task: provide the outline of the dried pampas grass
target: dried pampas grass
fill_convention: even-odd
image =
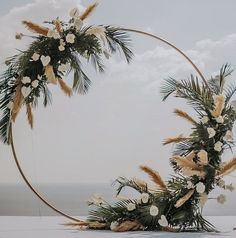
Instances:
[[[215,95],[214,98],[214,104],[215,106],[213,111],[211,112],[212,116],[216,118],[220,116],[224,108],[225,100],[225,99],[224,95]]]
[[[22,22],[25,26],[25,27],[31,31],[31,32],[40,34],[46,36],[47,36],[49,29],[45,27],[39,25],[30,21],[22,21]]]
[[[48,64],[45,68],[45,74],[47,78],[48,82],[49,82],[56,85],[57,83],[57,78],[55,76],[54,69],[53,71],[53,66],[49,65]]]
[[[53,21],[53,22],[58,33],[64,32],[63,31],[63,29],[60,21],[57,17],[57,19]]]
[[[71,97],[73,93],[72,89],[60,78],[57,78],[59,85],[61,89],[67,96]]]
[[[17,116],[20,110],[24,100],[24,98],[21,92],[21,85],[19,84],[18,85],[16,88],[15,97],[14,95],[13,103],[13,107],[11,111],[11,118],[14,123],[15,121]],[[20,83],[18,79],[16,83]]]
[[[190,138],[188,137],[184,137],[181,135],[179,135],[179,136],[171,138],[167,138],[163,141],[163,145],[165,145],[173,143],[178,143],[182,141],[188,140]]]
[[[26,105],[26,110],[28,121],[30,125],[31,128],[33,128],[33,116],[32,107],[31,103],[27,104]]]
[[[177,164],[178,167],[183,168],[187,168],[195,170],[199,170],[199,166],[192,160],[192,162],[190,159],[186,159],[186,157],[182,156],[184,157],[180,156],[174,156],[170,159],[173,161]],[[190,156],[189,158],[191,158]]]
[[[146,173],[147,173],[154,183],[155,183],[162,189],[166,189],[166,185],[162,179],[158,172],[152,169],[147,166],[140,166],[140,169]]]
[[[236,158],[233,158],[232,160],[226,163],[222,166],[221,167],[220,171],[216,174],[221,177],[222,177],[231,173],[235,170],[236,170]]]
[[[175,207],[177,208],[181,207],[184,203],[190,199],[194,192],[194,190],[190,190],[190,191],[176,202]]]
[[[89,6],[88,6],[84,13],[80,16],[80,18],[82,21],[89,17],[95,9],[97,7],[98,3],[95,3],[93,4]]]
[[[197,124],[197,123],[190,115],[183,111],[179,109],[175,109],[174,112],[175,114],[182,118],[183,118],[193,124]]]

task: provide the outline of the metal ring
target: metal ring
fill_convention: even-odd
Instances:
[[[55,207],[39,194],[27,178],[23,170],[17,157],[13,139],[13,134],[12,127],[11,125],[9,129],[10,137],[10,143],[14,159],[17,167],[24,181],[31,191],[47,206],[57,213],[69,219],[74,221],[83,223],[84,221],[81,220],[73,217],[63,212]],[[193,67],[199,75],[206,86],[208,86],[207,81],[199,69],[187,55],[177,47],[166,40],[162,38],[144,31],[133,29],[124,28],[120,28],[120,30],[137,33],[140,34],[153,38],[164,43],[169,46],[175,50],[185,58]]]

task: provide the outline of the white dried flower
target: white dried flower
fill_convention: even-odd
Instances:
[[[30,83],[31,81],[30,77],[26,76],[22,78],[21,82],[24,84]]]
[[[51,57],[50,56],[46,56],[42,55],[40,58],[41,61],[44,67],[48,65],[50,63],[51,59]]]
[[[208,153],[204,150],[200,150],[197,155],[199,159],[201,164],[205,165],[208,164]]]
[[[34,80],[34,82],[33,80],[31,84],[33,88],[37,88],[39,84],[39,81],[38,80]]]
[[[31,58],[32,58],[33,61],[38,61],[40,57],[41,56],[37,53],[34,53]]]
[[[201,182],[200,182],[196,184],[196,191],[199,193],[204,193],[205,191],[205,185]]]
[[[226,189],[230,191],[231,192],[232,192],[236,189],[235,188],[232,183],[230,185],[226,185]]]
[[[224,118],[221,116],[220,116],[215,119],[217,123],[221,124],[224,123]]]
[[[21,92],[24,98],[27,98],[31,92],[31,90],[32,92],[31,87],[28,87],[24,86],[21,88]]]
[[[221,194],[217,197],[217,202],[221,204],[224,204],[226,202],[226,198],[225,195]]]
[[[65,39],[60,39],[60,45],[65,46],[66,44],[64,40]]]
[[[37,75],[37,79],[40,80],[42,79],[42,76],[41,75]]]
[[[58,39],[60,38],[60,34],[55,30],[53,29],[49,29],[47,35],[47,37],[51,38]]]
[[[222,138],[226,141],[229,142],[233,142],[233,132],[229,130],[228,129],[224,137]]]
[[[194,184],[190,181],[187,181],[187,189],[191,189],[194,188]]]
[[[210,119],[206,116],[204,116],[199,120],[204,124],[206,124],[209,120]]]
[[[127,209],[128,211],[132,211],[136,209],[136,205],[133,203],[128,203],[127,205]]]
[[[114,222],[111,222],[110,226],[110,230],[113,231],[118,227],[119,223],[116,221],[112,221]]]
[[[161,215],[161,217],[158,221],[159,225],[163,227],[167,227],[168,226],[168,222],[165,216],[166,215]]]
[[[159,212],[158,206],[157,208],[155,205],[152,205],[150,208],[150,215],[153,216],[157,216]]]
[[[222,179],[221,178],[218,182],[218,186],[221,188],[224,188],[225,186],[225,181]]]
[[[73,44],[75,41],[75,35],[71,33],[68,33],[66,36],[66,42],[69,43]]]
[[[65,49],[66,48],[62,45],[58,45],[60,46],[58,47],[59,51],[64,51]]]
[[[216,132],[214,129],[215,128],[209,128],[211,127],[207,128],[207,131],[209,135],[209,138],[211,138],[215,136]]]
[[[72,18],[76,18],[76,19],[80,17],[79,9],[77,8],[73,8],[69,13],[70,17]]]
[[[141,196],[141,201],[144,203],[148,203],[149,197],[150,197],[148,193],[142,193]]]
[[[20,40],[21,40],[24,35],[21,33],[16,33],[15,35],[15,39]]]
[[[214,144],[214,149],[215,151],[220,152],[222,149],[223,143],[219,141]]]

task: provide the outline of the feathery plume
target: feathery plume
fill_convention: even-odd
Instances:
[[[137,178],[134,178],[132,179],[134,183],[138,185],[138,186],[142,188],[146,188],[147,187],[147,183],[146,182],[142,180]]]
[[[134,231],[140,230],[144,228],[143,227],[142,224],[137,221],[125,221],[123,222],[113,229],[113,231],[118,232]]]
[[[33,116],[32,107],[31,103],[27,104],[26,105],[26,110],[28,121],[32,129],[33,127]]]
[[[186,157],[182,156],[184,157],[178,156],[174,156],[170,159],[172,159],[172,161],[176,162],[177,166],[181,168],[189,168],[195,170],[199,170],[199,166],[193,161],[189,160],[191,159],[186,159]],[[191,158],[190,156],[189,158]]]
[[[160,188],[165,189],[166,189],[166,186],[164,182],[158,172],[154,170],[147,166],[140,166],[140,169],[149,175],[153,182],[157,184],[157,186],[158,184]]]
[[[22,22],[28,30],[29,30],[34,33],[37,33],[42,35],[47,36],[49,29],[45,27],[39,25],[30,21],[22,21]]]
[[[162,144],[165,145],[173,143],[178,143],[182,141],[188,140],[190,138],[188,137],[183,137],[182,134],[176,137],[170,138],[166,138],[163,142]]]
[[[21,85],[19,84],[16,88],[15,97],[14,95],[13,103],[13,107],[11,113],[11,118],[14,123],[15,121],[17,116],[23,103],[23,100],[24,98],[21,92]]]
[[[236,170],[236,158],[233,158],[232,160],[224,164],[221,168],[217,175],[221,177],[222,177],[231,173],[235,170]]]
[[[53,66],[49,65],[48,64],[45,68],[45,74],[47,78],[48,82],[49,82],[53,84],[57,84],[57,78],[55,76],[54,69],[53,71]]]
[[[176,109],[175,108],[174,113],[180,117],[181,117],[187,120],[188,121],[193,124],[197,124],[197,123],[190,115],[183,111],[179,109]]]
[[[59,18],[55,18],[57,19],[53,21],[53,22],[58,33],[64,32],[63,31],[63,29],[60,21]]]
[[[201,178],[205,178],[206,174],[206,173],[205,171],[195,170],[197,169],[186,168],[182,168],[181,171],[183,175],[188,176],[190,177],[195,175],[196,176],[200,177]]]
[[[72,93],[72,89],[60,78],[57,78],[57,79],[59,83],[59,85],[61,89],[67,96],[71,97],[73,92]]]
[[[182,197],[175,203],[175,207],[177,208],[181,207],[184,203],[190,199],[194,192],[193,188],[192,190],[190,190],[187,194]]]
[[[80,16],[80,18],[82,21],[89,17],[95,9],[97,7],[98,3],[95,3],[93,4],[89,6],[88,6],[84,13]]]
[[[224,108],[225,100],[225,96],[223,95],[215,95],[213,99],[214,99],[214,110],[211,112],[212,116],[216,118],[220,116]]]

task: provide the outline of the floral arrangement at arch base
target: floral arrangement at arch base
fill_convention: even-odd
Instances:
[[[224,65],[220,71],[219,76],[202,83],[191,75],[190,79],[178,81],[172,78],[167,79],[161,90],[164,101],[171,95],[184,99],[192,106],[196,113],[196,119],[180,109],[175,109],[174,113],[192,124],[192,133],[188,136],[181,136],[165,139],[163,145],[175,143],[175,150],[170,160],[175,173],[169,181],[164,181],[158,172],[146,166],[140,166],[141,170],[148,174],[157,187],[151,188],[147,182],[136,179],[129,179],[121,177],[115,181],[118,185],[117,194],[119,195],[125,187],[133,188],[141,194],[137,199],[123,199],[111,205],[100,197],[95,197],[89,202],[89,206],[95,206],[91,211],[87,221],[66,224],[93,229],[109,229],[116,231],[149,230],[180,231],[216,231],[215,227],[202,217],[202,209],[208,198],[209,193],[217,186],[231,191],[235,188],[231,184],[227,185],[223,182],[223,177],[234,171],[236,167],[236,158],[222,163],[222,154],[226,149],[230,149],[234,145],[232,130],[236,115],[236,101],[230,101],[236,90],[236,86],[226,83],[227,77],[233,72],[228,65]],[[22,22],[32,32],[38,35],[32,37],[33,41],[27,50],[21,51],[16,55],[7,59],[5,63],[7,68],[0,78],[0,108],[1,112],[0,125],[0,135],[3,142],[9,145],[12,141],[11,134],[12,126],[23,106],[25,107],[29,124],[33,127],[33,111],[41,101],[45,107],[51,102],[51,94],[48,84],[58,85],[67,96],[72,96],[73,93],[87,93],[91,82],[83,69],[84,60],[90,63],[100,72],[104,71],[103,57],[108,59],[114,53],[121,51],[129,64],[133,54],[129,47],[130,39],[124,30],[110,26],[83,26],[83,22],[94,10],[97,4],[93,4],[82,13],[76,8],[70,12],[70,20],[66,23],[58,18],[50,22],[45,22],[46,26],[39,25],[29,21]],[[71,73],[73,74],[73,85],[68,85],[65,81],[65,77]],[[222,204],[226,198],[221,194],[217,199]],[[27,36],[19,32],[15,38],[20,39]]]
[[[117,193],[118,196],[125,187],[129,187],[139,192],[140,196],[135,199],[124,198],[113,204],[109,204],[102,197],[94,197],[88,204],[94,208],[90,210],[90,215],[87,222],[83,223],[70,223],[70,225],[86,226],[91,229],[109,229],[113,231],[154,230],[158,230],[175,232],[186,231],[205,231],[212,232],[217,230],[212,224],[203,218],[202,213],[203,206],[206,202],[211,191],[217,186],[223,189],[234,191],[233,184],[225,184],[223,177],[233,172],[236,168],[236,157],[226,162],[222,162],[222,155],[226,149],[231,149],[234,145],[232,129],[236,116],[236,101],[230,101],[236,90],[236,86],[232,84],[225,85],[227,78],[232,72],[229,65],[225,65],[221,68],[219,76],[209,79],[207,83],[200,83],[198,79],[191,76],[190,79],[178,81],[172,78],[166,80],[161,89],[161,93],[165,101],[171,94],[178,98],[185,99],[192,107],[196,113],[195,119],[187,113],[179,109],[175,109],[174,113],[188,122],[192,127],[192,133],[187,136],[180,135],[163,141],[164,145],[171,144],[175,144],[175,149],[171,158],[170,163],[176,173],[168,181],[164,181],[158,172],[147,166],[140,166],[141,170],[148,174],[157,187],[154,188],[149,186],[147,182],[136,179],[128,179],[122,176],[115,181],[118,184]],[[226,197],[222,194],[216,198],[219,203],[224,203]]]

